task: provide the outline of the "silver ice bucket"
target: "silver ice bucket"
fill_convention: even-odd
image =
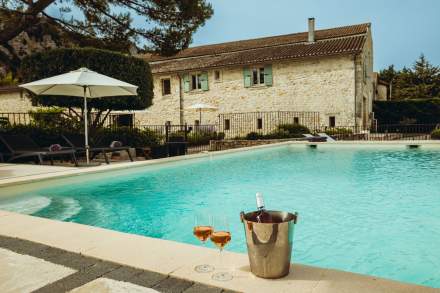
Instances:
[[[289,273],[292,247],[292,243],[294,228],[298,217],[297,213],[292,213],[277,211],[267,211],[272,217],[274,223],[258,223],[256,218],[258,211],[247,213],[241,212],[240,216],[244,226],[250,264],[251,272],[255,275],[259,277],[272,279],[284,277]]]

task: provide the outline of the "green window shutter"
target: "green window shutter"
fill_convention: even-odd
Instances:
[[[251,85],[251,70],[248,68],[243,68],[244,87],[250,87]]]
[[[190,76],[187,74],[186,73],[183,77],[183,91],[185,92],[189,92],[190,90]]]
[[[208,86],[208,75],[207,73],[203,73],[200,75],[201,83],[201,88],[203,91],[207,91],[209,87]]]
[[[273,84],[272,66],[273,65],[266,65],[264,68],[264,79],[265,85],[270,86],[274,85]]]

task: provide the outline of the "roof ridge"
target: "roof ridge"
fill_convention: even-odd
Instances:
[[[233,43],[262,40],[282,37],[286,37],[304,34],[308,34],[308,31],[302,31],[304,32],[300,32],[285,34],[269,36],[262,37],[252,38],[241,40],[230,41],[219,43],[209,44],[191,47],[186,48],[189,49],[207,47],[221,45],[225,45]],[[315,33],[318,32],[328,31],[333,30],[349,28],[359,26],[371,26],[371,22],[367,22],[365,23],[355,24],[330,28],[315,30]],[[325,37],[320,40],[322,40],[335,38],[339,38],[337,37]],[[291,42],[294,43],[303,43],[301,42]],[[349,36],[351,35],[346,35]],[[266,46],[261,46],[264,47]]]
[[[158,62],[168,60],[186,59],[191,57],[217,55],[250,50],[251,49],[276,47],[281,45],[296,44],[307,42],[306,39],[302,40],[294,40],[294,38],[307,37],[307,31],[305,32],[300,32],[288,34],[272,36],[226,42],[222,43],[210,44],[200,46],[190,47],[181,51],[173,56],[166,57],[154,55],[146,56],[142,56],[146,59],[150,59],[150,62]],[[320,41],[364,34],[367,32],[357,32],[355,28],[370,28],[371,22],[331,28],[315,30],[315,36],[317,37],[317,41]],[[263,42],[278,41],[278,43],[272,44]],[[213,50],[213,52],[203,52],[203,50]],[[239,46],[245,46],[250,46],[246,48],[242,48]],[[228,47],[232,47],[235,46],[236,48],[227,49]],[[290,40],[287,38],[293,38]]]
[[[168,62],[173,60],[176,61],[192,59],[203,57],[209,57],[227,55],[236,53],[241,52],[247,52],[256,51],[265,48],[272,48],[289,46],[296,45],[310,45],[318,43],[330,42],[334,40],[339,40],[357,37],[363,35],[363,33],[354,34],[345,36],[326,38],[310,43],[308,41],[296,42],[285,43],[281,44],[269,45],[258,47],[249,48],[243,49],[233,50],[225,52],[216,53],[200,55],[185,56],[181,57],[154,60],[149,63],[154,64],[159,64],[163,62]]]

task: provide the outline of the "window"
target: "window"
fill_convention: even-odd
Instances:
[[[299,117],[294,117],[294,124],[299,124]]]
[[[201,78],[201,74],[194,74],[192,75],[191,76],[191,90],[197,90],[202,89]]]
[[[256,86],[266,85],[267,86],[272,86],[273,82],[272,65],[268,64],[268,65],[252,67],[244,67],[243,70],[244,87],[246,88]]]
[[[170,95],[171,93],[171,83],[170,79],[163,79],[162,82],[162,93],[163,97],[165,95]]]
[[[260,67],[262,68],[253,68],[252,71],[252,85],[257,85],[266,83],[265,82],[265,80],[264,67]]]
[[[194,123],[195,126],[199,126],[200,125],[200,121],[199,120],[195,120]]]
[[[336,120],[335,116],[329,116],[329,127],[335,127],[336,125]]]
[[[262,129],[263,127],[263,119],[262,118],[258,118],[257,121],[257,129]]]
[[[221,80],[221,74],[220,70],[215,70],[214,73],[214,79],[216,82],[220,82]]]
[[[187,74],[183,75],[183,90],[184,92],[197,91],[208,91],[209,89],[208,74],[205,72],[201,72],[197,73]]]
[[[113,116],[113,123],[117,125],[116,126],[120,127],[121,126],[133,127],[134,115],[132,114],[117,114]]]
[[[225,119],[224,122],[224,130],[230,130],[230,120],[229,119]]]

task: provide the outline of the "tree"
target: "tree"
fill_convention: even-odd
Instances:
[[[389,83],[390,83],[393,81],[397,74],[396,69],[395,71],[394,65],[390,65],[388,68],[381,70],[379,76],[380,74],[380,79],[385,81]]]
[[[36,28],[51,27],[53,35],[65,37],[78,41],[80,46],[85,39],[88,47],[94,41],[102,48],[128,52],[133,44],[139,45],[146,43],[144,49],[148,51],[167,55],[171,55],[182,49],[187,48],[191,41],[193,33],[213,15],[212,5],[203,0],[77,0],[73,1],[59,0],[1,0],[0,5],[0,62],[14,72],[18,67],[21,59],[11,42],[22,33],[31,31]],[[134,24],[132,15],[139,16],[146,22],[142,25]]]
[[[153,92],[153,85],[151,71],[148,63],[138,58],[127,56],[120,53],[97,49],[89,48],[81,49],[57,49],[31,55],[24,58],[20,68],[20,72],[25,82],[31,81],[56,75],[75,70],[81,67],[85,67],[98,72],[124,81],[138,86],[138,96],[122,96],[93,99],[89,99],[89,117],[92,110],[97,111],[91,122],[91,129],[101,126],[112,110],[141,110],[146,108],[152,104]],[[37,96],[30,93],[29,97],[34,105],[39,106],[53,106],[67,108],[66,115],[73,119],[83,120],[84,115],[83,108],[83,99],[78,97],[58,96]]]
[[[380,78],[392,84],[392,95],[393,99],[415,99],[440,98],[440,67],[432,65],[423,54],[415,62],[411,68],[404,67],[400,70],[395,70],[393,64],[380,72]]]

